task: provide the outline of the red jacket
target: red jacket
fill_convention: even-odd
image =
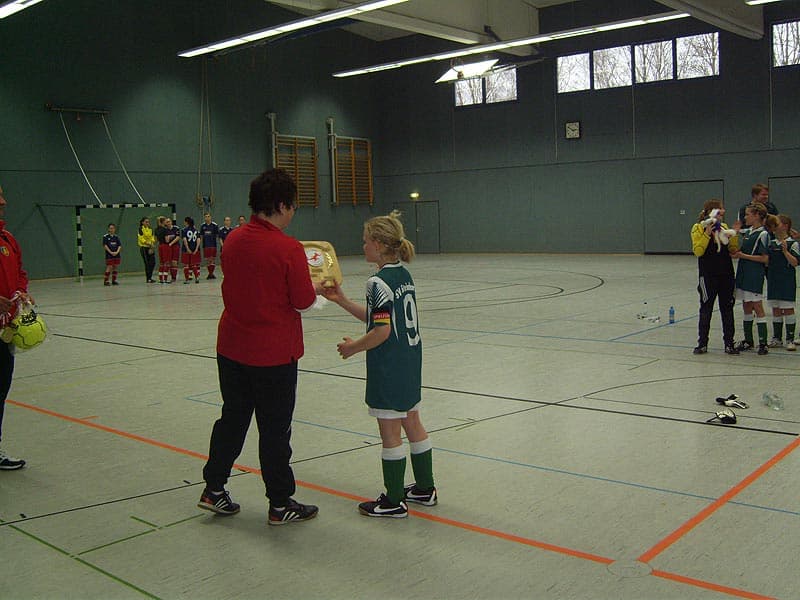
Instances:
[[[27,292],[28,286],[28,279],[26,271],[22,268],[22,259],[20,247],[11,233],[5,230],[5,221],[0,220],[0,296],[10,299],[16,291]],[[11,311],[12,318],[16,311],[16,306]]]
[[[301,311],[310,308],[316,297],[303,247],[298,241],[267,222],[253,216],[249,222],[233,230],[226,239],[221,261],[224,277],[222,285],[224,308],[218,327],[217,353],[234,361],[251,366],[275,366],[297,361],[304,353]]]

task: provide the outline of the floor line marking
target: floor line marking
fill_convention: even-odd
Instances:
[[[800,435],[760,466],[712,503],[641,555],[637,560],[647,563],[656,557],[679,540],[736,496],[742,492],[770,469],[796,449],[800,444]]]
[[[685,584],[723,593],[730,595],[753,600],[775,600],[775,598],[770,596],[766,596],[735,588],[716,584],[697,579],[684,576],[670,572],[654,570],[649,573],[653,576],[662,578]]]
[[[614,563],[614,559],[491,529],[415,510],[409,510],[409,514],[434,522],[519,544],[525,545],[568,556],[607,565]],[[200,453],[110,427],[101,425],[17,401],[7,400],[11,404],[50,416],[76,423],[185,455],[207,460],[208,456]],[[764,600],[769,597],[701,580],[661,571],[655,571],[650,573],[682,583],[741,597]],[[736,493],[747,486],[742,484],[749,479],[755,480],[800,444],[800,436],[733,489],[740,488]],[[367,501],[369,498],[308,482],[296,480],[298,486],[335,496],[356,501]],[[157,597],[74,555],[69,555],[74,559],[153,598]],[[260,469],[234,463],[233,467],[245,472],[260,474]],[[36,537],[21,529],[12,525],[12,528],[32,537]],[[44,541],[39,540],[55,549],[68,554],[64,551]],[[643,558],[639,558],[643,562],[648,562]]]

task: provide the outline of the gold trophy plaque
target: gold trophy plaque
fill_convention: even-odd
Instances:
[[[329,242],[321,241],[305,241],[301,242],[304,247],[310,274],[312,281],[319,283],[324,287],[333,287],[337,284],[341,284],[343,279],[341,271],[335,251],[333,247]]]

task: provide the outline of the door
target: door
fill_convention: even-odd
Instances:
[[[437,201],[404,202],[395,202],[394,208],[402,213],[401,217],[407,237],[414,243],[416,253],[440,253],[439,205]]]

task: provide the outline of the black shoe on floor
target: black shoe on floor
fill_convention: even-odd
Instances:
[[[240,512],[240,505],[232,501],[229,492],[225,490],[215,495],[209,488],[205,488],[197,505],[200,508],[214,512],[221,515],[232,515]]]
[[[26,463],[26,461],[21,459],[10,456],[4,452],[5,451],[0,450],[0,470],[16,470],[22,468]]]
[[[736,346],[736,349],[741,352],[751,350],[753,347],[753,343],[745,340],[742,340],[744,341],[740,341]]]
[[[738,349],[735,346],[731,345],[727,345],[724,350],[726,354],[733,355],[739,355],[740,353]]]
[[[382,493],[377,500],[360,503],[358,507],[360,513],[365,516],[376,517],[403,518],[408,516],[408,509],[405,501],[401,501],[397,504],[393,503]]]
[[[698,346],[693,349],[693,354],[698,355],[707,353],[707,346]]]
[[[757,354],[760,355],[767,355],[769,352],[767,348],[766,344],[760,344],[758,348]]]
[[[437,492],[435,487],[428,490],[420,489],[415,483],[404,487],[404,499],[408,502],[416,503],[427,506],[435,506],[438,502]]]
[[[290,498],[286,506],[281,508],[270,506],[268,516],[268,525],[281,525],[293,522],[303,521],[311,519],[317,516],[318,512],[318,507],[313,505],[307,505],[301,504]]]

